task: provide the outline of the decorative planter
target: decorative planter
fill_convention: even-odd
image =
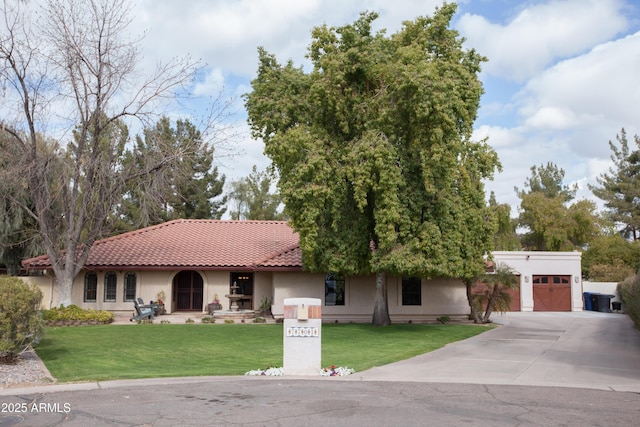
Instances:
[[[163,302],[163,304],[159,304],[155,303],[153,304],[154,314],[156,316],[164,315],[165,313],[165,306]]]
[[[219,303],[209,303],[208,306],[208,312],[209,314],[213,314],[215,310],[222,310],[222,305]]]

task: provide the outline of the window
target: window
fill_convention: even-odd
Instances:
[[[421,278],[402,278],[402,305],[421,305]]]
[[[124,301],[129,302],[134,301],[136,296],[136,277],[135,273],[126,273],[124,279]]]
[[[339,305],[341,306],[345,305],[345,281],[344,276],[332,273],[326,275],[325,280],[325,306],[335,306]]]
[[[116,300],[117,278],[116,274],[112,272],[105,273],[104,284],[104,302],[115,302]]]
[[[96,302],[97,296],[97,277],[96,273],[90,272],[85,274],[84,287],[84,302]]]
[[[533,283],[536,284],[549,284],[549,277],[547,276],[539,276],[533,278]]]

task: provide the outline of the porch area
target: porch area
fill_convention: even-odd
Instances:
[[[215,310],[212,315],[207,313],[188,311],[180,311],[169,313],[154,317],[150,322],[154,324],[183,324],[192,323],[196,324],[205,323],[214,323],[218,324],[231,323],[276,323],[277,321],[270,315],[262,317],[260,311],[250,310],[241,310],[237,311],[223,310]],[[130,320],[132,316],[132,312],[114,312],[114,322],[111,324],[137,324]]]

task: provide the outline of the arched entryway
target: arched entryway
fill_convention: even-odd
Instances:
[[[176,304],[176,311],[201,311],[203,307],[203,278],[197,271],[181,271],[173,278],[173,297]]]

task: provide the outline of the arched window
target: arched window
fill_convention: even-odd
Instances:
[[[96,302],[97,296],[97,277],[96,273],[92,272],[86,272],[84,280],[84,302]]]
[[[328,306],[345,305],[345,281],[344,276],[339,274],[330,273],[325,276],[325,305]]]
[[[116,273],[112,272],[106,272],[104,279],[104,302],[116,302],[117,278]]]
[[[135,301],[136,295],[136,285],[137,281],[136,274],[131,272],[127,272],[124,277],[124,302],[130,302]]]

